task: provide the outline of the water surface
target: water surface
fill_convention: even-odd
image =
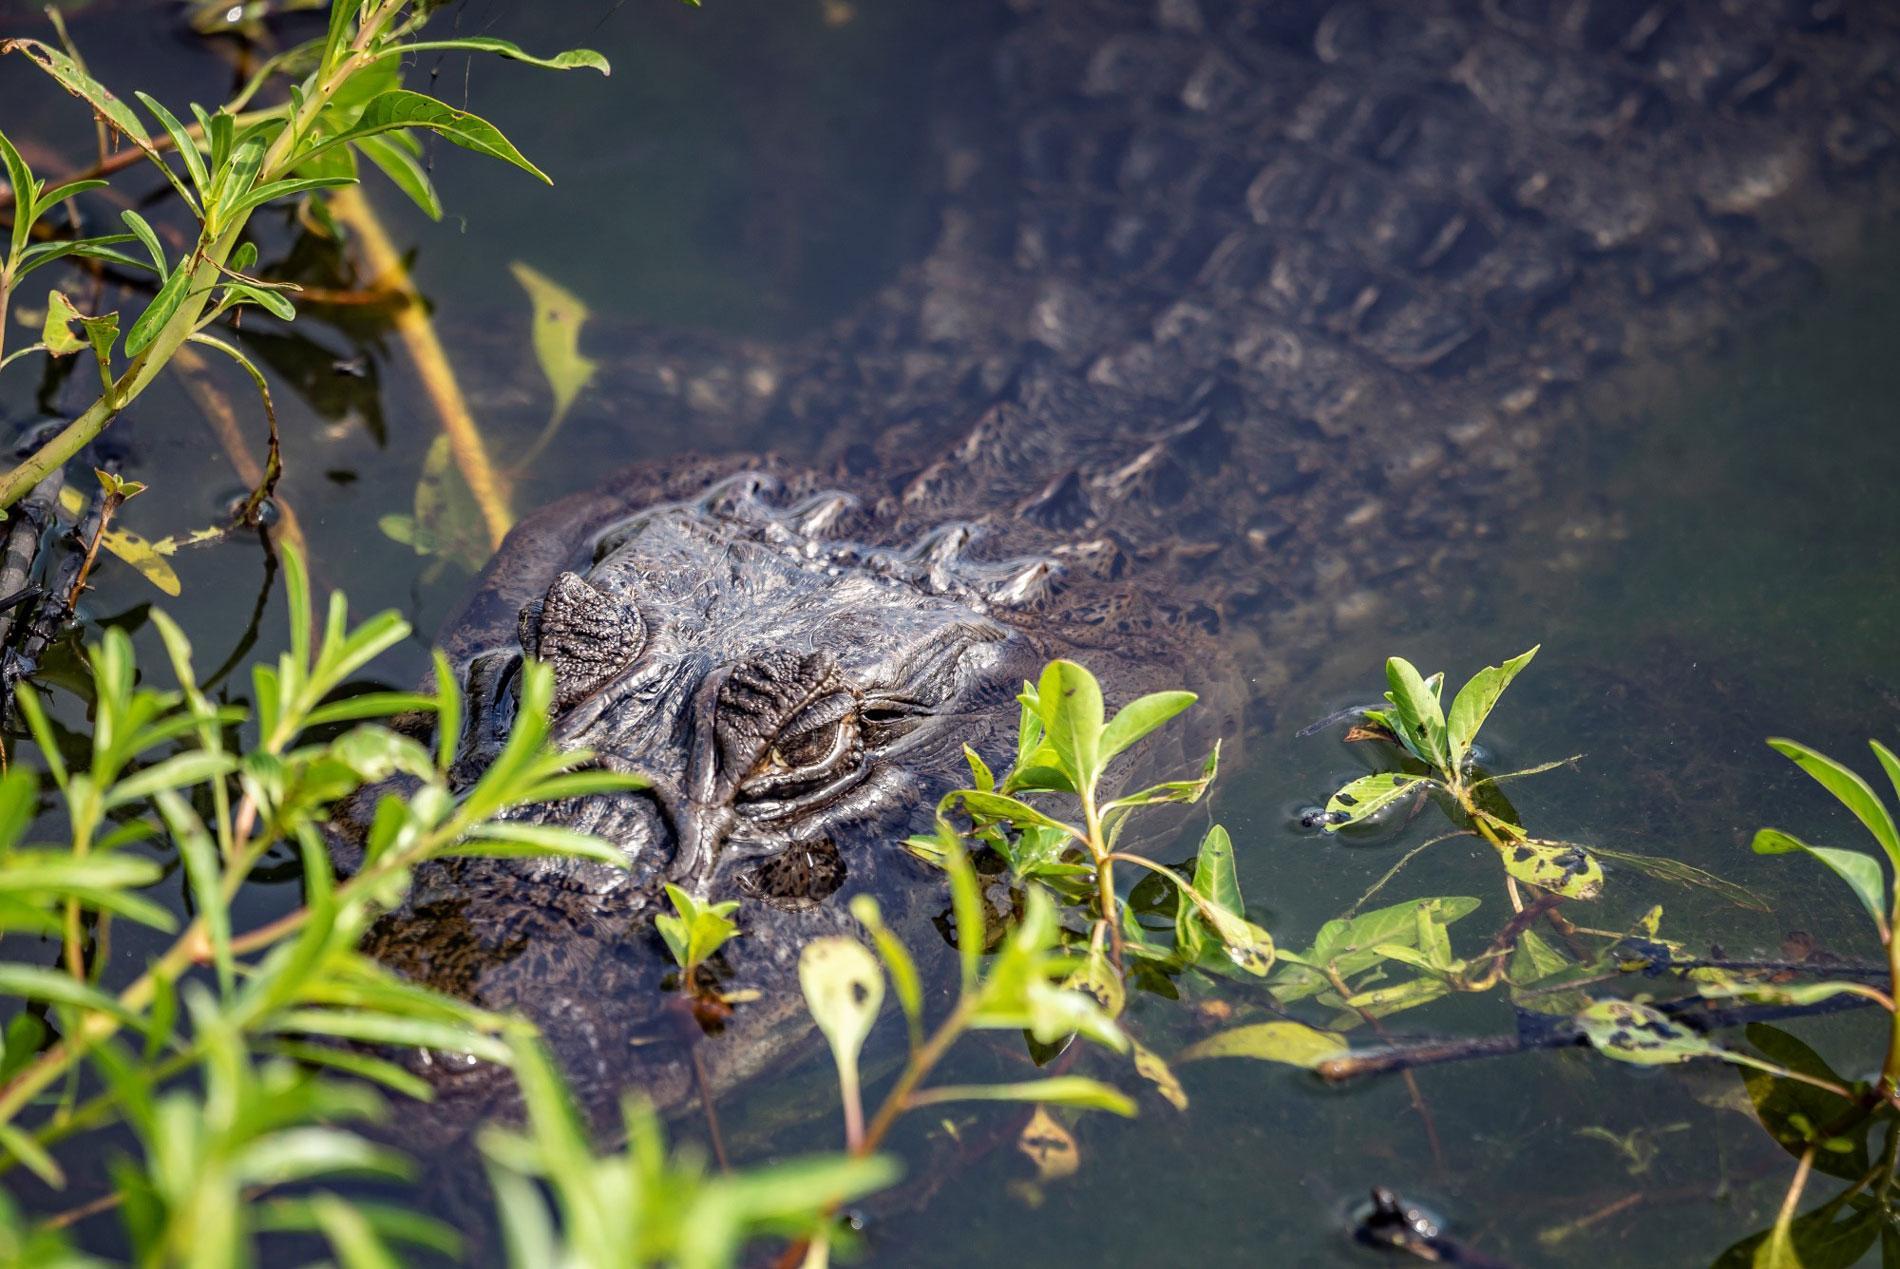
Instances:
[[[1748,854],[1753,828],[1773,821],[1820,842],[1860,845],[1844,815],[1760,741],[1785,732],[1860,763],[1864,736],[1896,737],[1900,455],[1892,414],[1900,373],[1890,345],[1900,310],[1892,243],[1869,243],[1866,257],[1704,362],[1596,394],[1605,427],[1573,440],[1555,484],[1565,491],[1482,583],[1481,617],[1389,611],[1331,651],[1323,674],[1279,687],[1262,712],[1273,724],[1224,777],[1216,813],[1234,834],[1253,917],[1298,947],[1428,833],[1425,821],[1347,845],[1299,829],[1296,814],[1364,765],[1334,734],[1295,740],[1303,723],[1379,693],[1382,656],[1397,651],[1454,679],[1539,641],[1545,649],[1486,735],[1508,766],[1584,753],[1585,761],[1521,788],[1517,805],[1538,833],[1672,855],[1770,895],[1772,914],[1617,872],[1595,921],[1616,929],[1661,902],[1668,931],[1694,945],[1773,955],[1797,931],[1848,957],[1874,952],[1844,891],[1811,864]],[[722,0],[698,12],[661,0],[520,7],[472,0],[441,20],[539,49],[591,43],[615,62],[611,80],[448,58],[425,66],[438,91],[493,118],[556,179],[553,190],[444,146],[431,159],[450,217],[435,225],[373,189],[470,381],[482,428],[499,455],[517,454],[546,418],[547,398],[526,349],[527,306],[506,265],[520,259],[575,290],[597,311],[587,347],[612,367],[614,332],[639,321],[764,339],[799,334],[844,313],[929,240],[925,70],[945,44],[974,34],[951,8]],[[1026,1167],[1007,1142],[945,1170],[927,1200],[873,1210],[868,1243],[874,1263],[1348,1264],[1342,1214],[1376,1182],[1431,1202],[1482,1248],[1528,1263],[1702,1263],[1771,1217],[1789,1161],[1736,1106],[1737,1076],[1718,1067],[1642,1073],[1572,1052],[1500,1059],[1419,1074],[1440,1157],[1400,1080],[1329,1090],[1285,1068],[1230,1061],[1186,1068],[1187,1113],[1146,1097],[1137,1121],[1085,1120],[1079,1176],[1025,1194]],[[311,391],[279,390],[289,471],[281,490],[307,533],[320,582],[346,587],[360,612],[395,605],[431,632],[466,579],[379,532],[378,517],[406,511],[435,425],[399,344],[364,319],[302,321],[274,364]],[[154,537],[207,523],[239,483],[183,393],[163,386],[113,429],[132,472],[158,490],[127,510],[129,526]],[[179,31],[164,6],[94,5],[76,9],[72,28],[101,79],[175,100],[215,97],[231,75],[219,50]],[[243,641],[256,658],[280,648],[282,611],[265,551],[241,538],[179,557],[184,596],[170,605],[211,665]],[[822,438],[748,433],[680,437],[600,409],[522,478],[522,506],[589,484],[607,467],[701,447],[813,453]],[[58,152],[83,154],[90,128],[67,97],[18,69],[0,80],[6,129]],[[1422,856],[1387,893],[1481,895],[1472,937],[1502,908],[1493,861],[1457,842]],[[159,653],[140,612],[155,596],[129,569],[104,569],[88,614],[132,626],[152,664]],[[1803,1023],[1800,1033],[1852,1074],[1876,1060],[1879,1030],[1869,1018]],[[1455,1000],[1393,1024],[1487,1033],[1513,1025],[1502,1000]],[[1133,1019],[1161,1036],[1190,1029],[1195,1012],[1238,992],[1185,1003],[1138,997]],[[827,1117],[752,1138],[759,1152],[831,1146],[838,1130]],[[914,1121],[900,1140],[917,1174],[947,1165],[936,1125]],[[247,891],[238,920],[256,921],[299,901],[291,877]],[[1013,1069],[1013,1040],[959,1057],[970,1079]],[[377,670],[392,685],[418,676],[428,655],[421,635]],[[113,971],[129,975],[157,945],[121,926]],[[0,411],[28,417],[32,376],[14,372],[0,390]],[[49,403],[67,411],[84,403],[71,385]],[[830,1095],[820,1070],[805,1095]]]

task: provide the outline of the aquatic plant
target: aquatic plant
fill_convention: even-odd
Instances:
[[[0,367],[35,350],[55,357],[91,353],[102,386],[97,400],[25,460],[0,476],[0,510],[11,506],[83,449],[144,392],[187,343],[212,349],[238,362],[270,404],[263,374],[238,348],[212,331],[249,305],[287,321],[295,318],[294,285],[254,276],[257,246],[244,235],[252,215],[269,205],[355,185],[360,161],[371,163],[429,215],[439,217],[442,207],[421,159],[417,133],[430,133],[548,180],[491,122],[401,84],[403,60],[419,52],[454,50],[487,53],[550,69],[610,69],[599,53],[580,48],[541,58],[495,37],[418,38],[432,5],[411,0],[335,0],[325,34],[266,59],[237,94],[213,111],[192,102],[190,125],[149,93],[134,93],[156,130],[128,103],[90,75],[75,51],[25,37],[0,40],[0,56],[17,53],[91,108],[103,131],[158,169],[197,228],[188,249],[168,254],[158,233],[138,210],[121,211],[125,232],[64,236],[48,216],[107,183],[101,178],[118,166],[103,155],[93,175],[52,187],[35,177],[13,142],[0,136],[14,212],[6,256],[0,262],[0,334],[14,289],[32,272],[61,260],[95,260],[151,274],[155,291],[135,318],[113,311],[88,316],[60,289],[49,292],[47,322],[40,342],[0,359]],[[274,105],[253,104],[279,72],[294,76],[286,100]],[[497,501],[484,467],[468,474],[483,507]],[[261,493],[243,507],[254,517]]]

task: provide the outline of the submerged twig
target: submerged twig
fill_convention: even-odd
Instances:
[[[1546,1049],[1588,1045],[1586,1030],[1573,1019],[1548,1017],[1520,1012],[1518,1032],[1508,1035],[1432,1038],[1361,1050],[1320,1062],[1315,1069],[1328,1082],[1343,1082],[1364,1076],[1388,1074],[1425,1066]],[[1810,1017],[1871,1006],[1872,1002],[1860,996],[1840,996],[1807,1005],[1772,1004],[1720,1007],[1693,996],[1651,1006],[1673,1019],[1705,1031],[1789,1018]]]

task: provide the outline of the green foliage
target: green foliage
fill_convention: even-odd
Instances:
[[[622,1103],[626,1147],[598,1154],[546,1054],[531,1040],[518,1041],[513,1065],[528,1109],[527,1132],[490,1125],[479,1139],[499,1208],[509,1263],[527,1269],[553,1265],[666,1265],[689,1269],[713,1269],[734,1263],[746,1242],[764,1235],[798,1239],[820,1236],[833,1207],[891,1184],[898,1176],[897,1164],[885,1157],[814,1157],[784,1161],[738,1173],[713,1174],[697,1153],[667,1153],[656,1115],[636,1098]]]
[[[655,918],[655,923],[675,961],[681,967],[683,979],[690,987],[702,965],[727,941],[739,933],[739,926],[729,918],[741,906],[737,900],[703,904],[681,888],[668,883],[664,890],[678,915],[661,914]]]
[[[584,48],[540,58],[492,36],[425,41],[414,39],[433,6],[413,0],[335,0],[325,35],[272,56],[232,100],[213,110],[191,102],[189,125],[151,94],[134,94],[155,128],[65,52],[32,38],[0,39],[0,56],[17,53],[89,106],[103,127],[160,171],[196,228],[190,247],[173,256],[138,211],[122,213],[127,232],[32,242],[34,228],[63,203],[106,182],[88,179],[51,189],[33,176],[13,142],[0,135],[0,154],[17,201],[10,242],[0,265],[0,339],[11,292],[33,270],[62,259],[96,259],[155,273],[157,288],[141,312],[127,320],[117,312],[85,317],[57,288],[50,294],[45,335],[31,350],[62,357],[90,347],[98,367],[102,395],[64,432],[0,480],[0,508],[10,505],[83,446],[140,394],[187,340],[209,341],[208,328],[236,309],[253,304],[288,322],[295,317],[291,284],[270,282],[248,273],[257,251],[242,236],[252,214],[266,206],[357,183],[359,155],[388,175],[395,186],[431,216],[441,216],[441,203],[418,157],[417,136],[428,133],[549,180],[488,120],[401,85],[402,65],[420,50],[467,50],[558,70],[585,68],[608,74],[606,59]],[[277,72],[290,76],[286,99],[276,105],[251,105]],[[234,346],[219,340],[212,345],[236,358],[256,379],[262,377]],[[135,241],[145,257],[118,249]]]
[[[316,626],[303,561],[284,555],[290,650],[252,673],[257,712],[212,703],[198,686],[187,639],[163,612],[153,617],[178,685],[174,691],[143,685],[129,638],[113,628],[89,652],[92,735],[82,748],[67,746],[33,687],[22,686],[17,701],[63,809],[71,840],[59,845],[23,841],[38,805],[40,779],[17,761],[0,780],[0,931],[41,934],[61,950],[60,966],[6,965],[0,991],[44,1010],[50,1027],[36,1032],[29,1013],[9,1031],[0,1082],[0,1152],[58,1184],[50,1147],[76,1133],[122,1122],[145,1144],[145,1162],[120,1169],[119,1199],[135,1241],[153,1260],[185,1259],[183,1249],[240,1251],[266,1230],[313,1227],[332,1239],[435,1238],[444,1231],[311,1195],[265,1205],[239,1198],[343,1172],[401,1173],[404,1166],[336,1125],[379,1112],[371,1084],[423,1098],[430,1090],[404,1068],[357,1045],[434,1048],[507,1064],[506,1020],[399,979],[355,949],[370,918],[399,901],[416,866],[429,858],[469,852],[567,854],[618,862],[611,846],[581,834],[507,819],[517,808],[584,792],[638,787],[634,778],[582,768],[586,751],[556,751],[546,743],[552,673],[530,664],[522,680],[520,717],[505,749],[474,787],[457,792],[448,783],[449,746],[433,753],[384,724],[396,712],[431,708],[448,721],[461,713],[455,681],[440,660],[435,694],[373,693],[332,701],[334,691],[409,631],[392,612],[352,626],[344,600],[333,594],[322,626]],[[168,841],[180,859],[197,915],[145,972],[115,994],[98,985],[88,956],[114,919],[172,932],[175,918],[143,893],[164,871],[141,843]],[[302,860],[305,906],[256,929],[234,929],[233,905],[245,880],[269,850],[287,848]],[[323,829],[341,799],[385,780],[355,876],[334,877]],[[88,1063],[101,1091],[76,1107],[48,1105],[39,1094]],[[235,750],[229,740],[248,724],[255,744]],[[311,730],[349,723],[342,732],[317,740]]]

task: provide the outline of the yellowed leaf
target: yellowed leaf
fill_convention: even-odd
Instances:
[[[1137,1073],[1154,1084],[1160,1095],[1178,1110],[1187,1111],[1189,1100],[1183,1087],[1169,1065],[1159,1055],[1131,1038],[1131,1044]]]
[[[136,570],[168,597],[176,597],[181,593],[182,585],[175,571],[163,557],[176,549],[176,543],[170,538],[155,543],[135,533],[115,528],[107,530],[100,541],[103,548]],[[84,513],[88,501],[86,495],[71,486],[62,486],[58,496],[59,504],[67,513],[76,517]]]

